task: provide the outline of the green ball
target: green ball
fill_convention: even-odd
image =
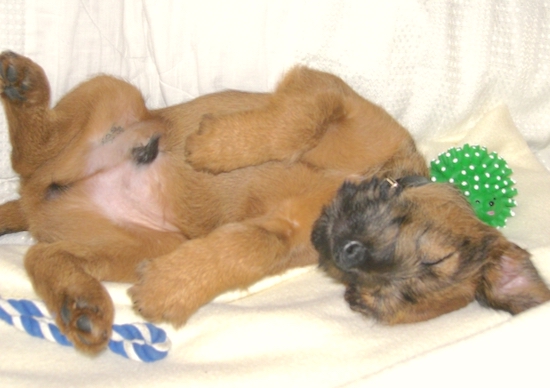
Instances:
[[[488,153],[485,147],[467,145],[452,148],[441,154],[431,162],[431,178],[433,182],[450,182],[460,189],[474,209],[478,217],[484,222],[495,227],[501,227],[505,226],[507,218],[514,215],[512,210],[517,204],[514,198],[517,194],[517,190],[514,186],[516,182],[511,178],[512,172],[505,160],[495,152]]]

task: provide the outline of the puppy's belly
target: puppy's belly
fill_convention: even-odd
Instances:
[[[173,216],[167,205],[164,191],[165,187],[161,171],[164,157],[160,155],[153,163],[145,165],[137,165],[131,160],[127,160],[109,169],[96,173],[85,182],[85,189],[90,199],[106,217],[118,224],[127,225],[136,225],[161,231],[175,232],[179,229],[170,221]]]

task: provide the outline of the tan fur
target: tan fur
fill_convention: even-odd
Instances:
[[[136,282],[129,292],[138,311],[148,319],[182,325],[200,307],[226,290],[246,287],[264,277],[294,267],[317,263],[318,255],[310,241],[311,231],[323,208],[330,203],[345,180],[360,182],[375,175],[382,177],[427,176],[428,171],[409,134],[382,109],[364,100],[336,76],[299,67],[286,74],[273,95],[229,91],[201,97],[187,103],[153,111],[147,109],[137,88],[110,76],[100,76],[79,85],[50,110],[48,82],[41,68],[27,58],[7,51],[0,56],[2,99],[9,125],[13,168],[21,177],[21,200],[0,206],[0,230],[7,232],[28,229],[39,242],[28,251],[24,264],[36,290],[56,317],[57,323],[79,349],[94,353],[106,346],[114,314],[111,301],[100,280]],[[389,323],[423,320],[460,307],[472,300],[480,278],[479,268],[468,276],[474,280],[429,296],[442,302],[384,310],[378,318]],[[158,137],[158,156],[138,163],[133,150],[144,150]],[[541,301],[550,299],[550,293],[541,282],[536,285]],[[364,304],[368,297],[364,288],[351,293]],[[117,186],[121,180],[132,188],[127,192]],[[124,181],[126,172],[136,175],[136,180]],[[336,268],[326,270],[336,278],[341,278]],[[466,229],[477,222],[465,217]],[[126,197],[115,194],[119,189]]]

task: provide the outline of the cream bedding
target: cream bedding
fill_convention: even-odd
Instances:
[[[533,252],[533,260],[546,280],[550,282],[550,144],[550,2],[525,2],[388,0],[384,2],[260,0],[144,1],[78,1],[0,0],[0,50],[10,49],[28,55],[44,67],[50,79],[54,101],[82,80],[99,72],[119,75],[141,88],[150,107],[160,107],[190,99],[202,94],[228,88],[261,91],[271,90],[282,72],[298,62],[338,74],[366,97],[382,105],[412,132],[429,160],[447,148],[466,143],[481,144],[503,156],[512,168],[519,192],[516,213],[503,231],[509,238]],[[515,317],[474,305],[424,323],[386,328],[349,310],[342,297],[343,289],[312,266],[260,283],[246,293],[229,293],[201,309],[180,331],[164,325],[173,344],[167,359],[145,365],[107,352],[92,360],[68,348],[31,337],[0,321],[0,387],[119,386],[236,386],[240,387],[299,386],[394,386],[416,382],[431,386],[463,386],[470,384],[544,386],[548,379],[546,354],[550,345],[550,305],[545,305]],[[22,266],[22,256],[32,240],[24,233],[0,238],[0,297],[36,299]],[[17,197],[17,179],[9,165],[9,146],[4,116],[0,115],[0,200]],[[126,292],[129,284],[107,284],[117,307],[116,323],[143,321],[132,312]]]

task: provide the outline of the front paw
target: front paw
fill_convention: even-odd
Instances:
[[[76,348],[87,353],[95,354],[102,350],[106,347],[110,340],[114,316],[114,308],[110,297],[104,289],[99,289],[95,291],[88,289],[83,292],[68,292],[60,296],[60,301],[58,310],[56,316],[56,321],[62,333],[66,335]]]
[[[10,51],[5,51],[0,54],[0,93],[4,98],[13,103],[43,103],[47,101],[49,97],[49,87],[44,73],[41,67],[25,57]]]
[[[213,173],[219,173],[225,171],[224,165],[225,155],[228,149],[224,148],[231,145],[222,139],[222,134],[218,127],[218,119],[210,115],[205,115],[201,121],[198,131],[188,136],[185,147],[187,161],[193,168],[199,171],[205,171]]]
[[[202,304],[199,297],[201,289],[192,291],[196,284],[180,267],[174,266],[168,258],[159,258],[143,262],[138,270],[139,280],[128,292],[133,302],[135,311],[151,322],[169,322],[175,327],[181,327],[188,319]]]
[[[374,311],[370,308],[367,305],[364,301],[358,288],[354,285],[347,285],[345,293],[344,298],[349,305],[352,310],[363,314],[370,317],[374,315]]]

